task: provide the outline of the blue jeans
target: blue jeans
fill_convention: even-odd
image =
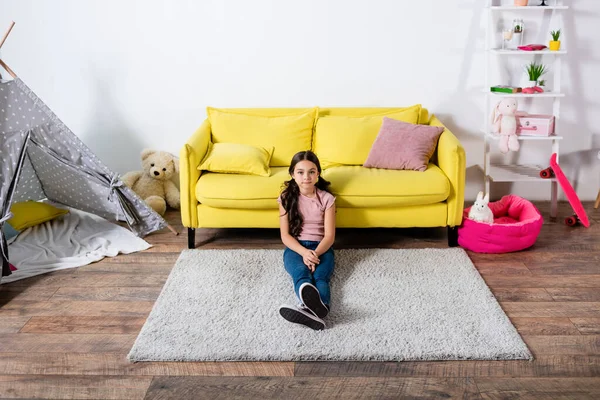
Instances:
[[[319,257],[320,262],[316,267],[313,274],[304,263],[302,256],[290,249],[286,248],[283,255],[283,260],[285,269],[291,276],[293,280],[295,293],[300,300],[299,289],[302,284],[307,282],[312,284],[318,289],[323,303],[329,306],[330,302],[330,289],[329,284],[334,268],[334,256],[333,247],[331,247]],[[300,240],[299,243],[306,248],[310,250],[315,250],[320,242],[314,241],[306,241]]]

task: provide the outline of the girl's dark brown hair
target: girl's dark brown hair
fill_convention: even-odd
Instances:
[[[310,161],[316,165],[319,176],[318,180],[315,186],[319,189],[324,190],[329,192],[328,187],[330,183],[322,178],[321,173],[321,168],[319,160],[315,153],[311,151],[302,151],[295,154],[290,162],[289,173],[292,177],[289,181],[285,181],[283,185],[284,188],[281,194],[281,203],[288,216],[289,228],[289,233],[294,237],[298,237],[302,229],[303,219],[298,209],[298,199],[300,195],[299,187],[293,178],[293,174],[297,163],[304,160]]]

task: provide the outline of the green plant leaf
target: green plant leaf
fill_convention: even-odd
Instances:
[[[547,71],[546,67],[542,64],[538,64],[534,62],[532,62],[526,66],[526,71],[528,75],[530,81],[537,81],[543,74],[547,72]]]

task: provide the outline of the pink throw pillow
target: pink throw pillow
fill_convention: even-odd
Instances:
[[[380,130],[372,146],[364,167],[388,169],[426,171],[428,163],[434,152],[439,138],[445,128],[426,125],[421,125],[408,123],[384,117]]]

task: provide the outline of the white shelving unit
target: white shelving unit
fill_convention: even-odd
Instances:
[[[552,19],[560,18],[560,29],[564,28],[563,13],[570,8],[563,4],[563,0],[549,0],[552,5],[544,6],[536,6],[541,0],[529,0],[530,6],[514,6],[513,0],[487,0],[486,48],[485,83],[484,90],[486,96],[482,134],[484,143],[484,156],[483,165],[478,166],[482,169],[485,179],[485,191],[489,194],[491,184],[495,182],[541,182],[550,183],[551,217],[556,217],[557,209],[557,184],[556,179],[544,179],[539,176],[540,171],[549,165],[511,164],[492,164],[490,160],[491,146],[497,142],[499,138],[498,134],[493,134],[489,114],[492,101],[495,103],[505,97],[541,99],[552,99],[552,114],[555,118],[555,134],[547,137],[537,136],[518,136],[519,142],[536,142],[540,146],[548,146],[548,161],[552,153],[559,153],[559,143],[563,138],[559,133],[560,99],[566,96],[561,91],[561,67],[562,57],[568,53],[562,48],[558,51],[551,51],[547,49],[538,51],[526,51],[491,47],[492,34],[501,35],[501,30],[497,29],[495,18],[501,17],[505,14],[526,13],[528,17],[534,18],[539,16],[540,20],[549,13]],[[553,81],[552,90],[534,94],[490,92],[490,86],[507,83],[490,80],[490,61],[498,62],[505,57],[529,57],[533,60],[535,55],[544,57],[547,61],[551,57],[551,63],[544,61],[544,64],[549,64],[553,73]],[[548,45],[550,32],[543,36],[548,38],[544,44]]]

